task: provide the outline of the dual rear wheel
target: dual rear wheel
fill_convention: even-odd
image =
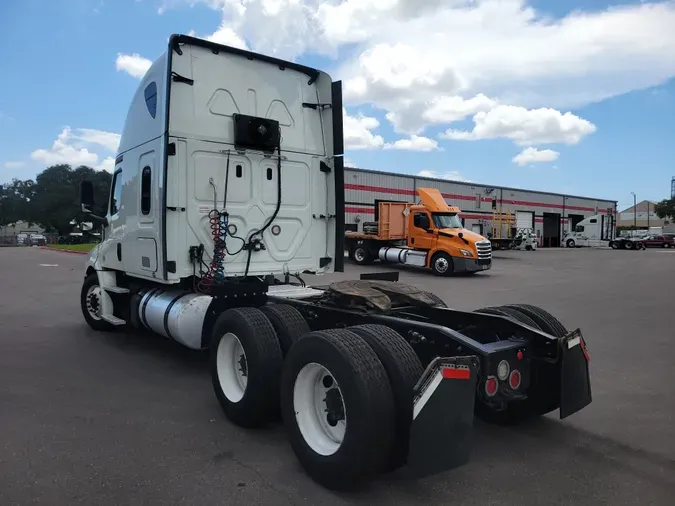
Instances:
[[[368,480],[377,474],[395,469],[405,463],[408,430],[412,419],[413,389],[423,370],[417,355],[405,339],[390,328],[378,325],[364,325],[347,328],[311,332],[300,313],[291,306],[273,305],[261,309],[239,308],[225,311],[215,323],[211,351],[211,375],[216,396],[227,417],[241,427],[261,427],[281,416],[294,453],[307,473],[321,485],[334,489],[350,488]]]

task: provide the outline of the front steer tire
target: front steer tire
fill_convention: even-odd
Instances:
[[[94,305],[93,310],[97,304],[100,310],[100,297],[95,297],[96,301],[91,300],[91,295],[88,295],[91,289],[96,289],[101,290],[96,272],[94,272],[85,278],[81,290],[81,308],[85,321],[93,330],[100,331],[113,331],[115,326],[106,321],[94,316],[93,317],[88,308]]]
[[[251,308],[237,308],[228,310],[220,314],[214,325],[210,353],[210,367],[213,387],[219,403],[228,419],[240,427],[253,428],[262,426],[274,419],[279,409],[279,392],[278,388],[283,362],[282,352],[273,325],[259,309]],[[239,371],[246,377],[246,384],[242,387],[237,378]],[[243,350],[243,363],[241,353],[236,350]]]
[[[384,367],[375,353],[361,337],[347,330],[331,330],[310,332],[292,346],[285,360],[281,382],[281,406],[284,422],[291,446],[301,465],[312,479],[328,489],[339,490],[351,489],[365,483],[385,469],[389,457],[394,428],[394,401],[391,387]],[[301,385],[300,376],[317,365],[326,369],[331,379],[326,382],[327,376],[314,384],[332,385],[337,382],[345,414],[345,431],[341,441],[330,450],[317,451],[313,448],[323,448],[316,441],[320,436],[311,436],[318,431],[308,430],[307,413],[317,413],[316,419],[327,414],[316,406],[303,405],[313,395],[302,395],[301,388],[295,389],[296,382]],[[308,442],[304,434],[313,441]],[[305,433],[299,427],[302,423]]]

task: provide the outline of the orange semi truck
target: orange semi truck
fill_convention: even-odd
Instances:
[[[378,223],[364,223],[364,232],[347,232],[345,242],[351,260],[360,265],[368,264],[378,259],[383,262],[395,263],[430,268],[435,275],[443,276],[455,273],[471,273],[480,272],[491,268],[491,242],[482,236],[463,228],[459,214],[461,209],[448,205],[439,191],[432,188],[418,188],[418,193],[421,203],[416,205],[407,203],[393,202],[378,202]]]

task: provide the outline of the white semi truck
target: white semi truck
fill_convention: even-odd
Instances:
[[[398,467],[415,476],[433,475],[469,460],[473,414],[497,423],[515,421],[558,410],[562,419],[591,403],[587,351],[580,330],[569,331],[557,320],[539,307],[515,304],[468,312],[449,309],[438,297],[381,275],[361,275],[361,279],[310,287],[301,278],[303,273],[323,274],[343,271],[344,201],[341,85],[323,71],[187,36],[172,35],[166,52],[146,72],[130,105],[116,160],[106,216],[94,216],[92,182],[81,183],[81,205],[86,220],[102,225],[102,241],[87,258],[81,295],[83,317],[94,330],[147,329],[190,348],[210,352],[210,370],[215,396],[228,420],[242,427],[260,427],[282,418],[293,450],[308,475],[328,488],[347,488]]]
[[[584,247],[608,247],[615,238],[615,231],[614,222],[611,216],[604,214],[598,214],[585,218],[576,224],[573,231],[565,235],[563,242],[567,248]]]

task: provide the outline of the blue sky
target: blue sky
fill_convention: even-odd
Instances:
[[[32,177],[52,162],[81,163],[109,169],[129,103],[145,66],[163,52],[170,33],[190,33],[325,69],[345,83],[347,158],[354,166],[617,199],[622,207],[632,204],[632,190],[642,199],[659,200],[669,196],[670,180],[675,174],[675,2],[534,1],[456,0],[419,2],[413,6],[412,0],[156,0],[24,0],[0,3],[0,37],[4,50],[0,83],[0,182]]]

